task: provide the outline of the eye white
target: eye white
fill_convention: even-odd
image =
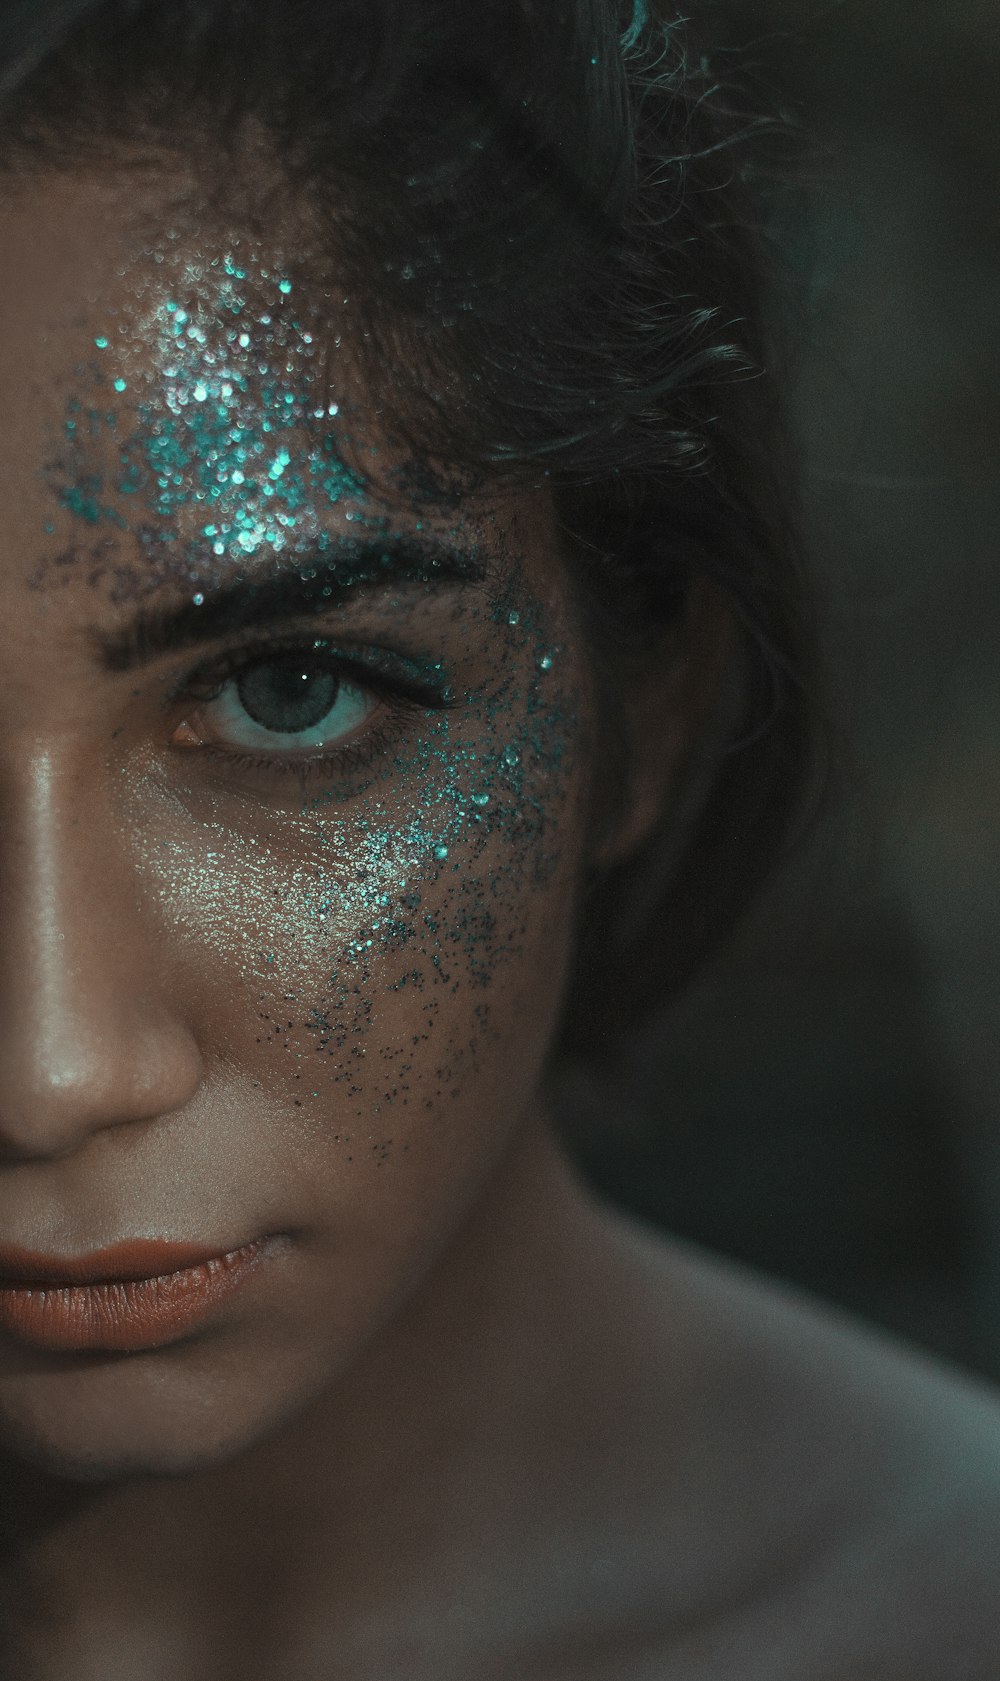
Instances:
[[[265,687],[263,702],[258,678],[253,717],[247,705],[248,685],[257,674],[280,669],[296,674],[294,661],[264,662],[225,683],[216,699],[202,709],[202,718],[210,727],[213,739],[238,749],[278,752],[287,751],[314,752],[333,747],[353,734],[377,708],[377,697],[348,680],[332,674],[330,702],[318,717],[308,704],[309,672],[303,671],[303,718],[308,720],[302,728],[280,728],[295,710],[295,704],[268,707]]]

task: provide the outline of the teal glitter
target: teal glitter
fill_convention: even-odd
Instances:
[[[311,1050],[334,1059],[335,1078],[363,1088],[354,1056],[377,1021],[378,995],[406,988],[416,1027],[429,1029],[441,997],[466,983],[484,991],[524,940],[524,895],[548,880],[559,860],[572,728],[539,606],[511,583],[501,600],[472,609],[494,653],[480,688],[452,694],[448,710],[419,712],[401,737],[361,772],[332,771],[322,794],[303,801],[302,814],[316,841],[308,876],[295,893],[295,935],[280,952],[283,967],[303,942],[319,942],[326,977],[317,999],[300,1017]],[[188,580],[188,598],[198,606],[212,559],[236,561],[270,551],[323,552],[323,510],[347,500],[344,516],[366,520],[364,480],[347,466],[329,426],[340,406],[322,391],[316,325],[278,307],[281,279],[260,273],[247,285],[245,271],[228,259],[208,289],[202,273],[170,299],[155,302],[135,333],[135,342],[153,350],[154,384],[126,368],[134,404],[131,426],[105,405],[96,365],[90,406],[75,399],[67,412],[63,457],[48,474],[64,506],[89,524],[125,522],[109,504],[100,470],[113,449],[108,485],[136,506],[129,522],[147,550],[139,588],[172,573]],[[406,1061],[397,1061],[378,1101],[389,1105],[405,1087]],[[277,954],[264,948],[255,960],[273,976]],[[431,659],[437,677],[455,691],[454,678]]]
[[[509,597],[490,614],[505,640],[489,687],[455,696],[448,714],[426,713],[427,725],[368,782],[346,779],[305,804],[303,815],[315,819],[318,851],[332,860],[309,900],[319,923],[356,930],[338,946],[330,996],[313,1023],[318,1049],[335,1056],[367,1026],[358,1010],[371,982],[371,964],[395,952],[420,950],[419,967],[410,955],[406,969],[389,982],[387,989],[457,987],[460,975],[476,987],[488,988],[499,965],[519,951],[520,915],[515,908],[524,890],[547,882],[559,859],[559,816],[565,801],[572,728],[563,693],[542,670],[541,609],[525,595],[515,625],[510,624]],[[404,818],[377,797],[382,778],[391,790],[406,789],[417,809]],[[345,880],[340,860],[358,862]]]
[[[348,468],[331,433],[316,424],[339,414],[339,404],[326,400],[318,406],[315,332],[257,305],[236,284],[246,279],[246,268],[225,257],[213,286],[184,309],[173,296],[160,301],[140,325],[140,340],[153,348],[155,373],[151,390],[136,403],[134,429],[116,445],[120,466],[115,487],[120,495],[140,500],[143,514],[132,522],[107,504],[93,462],[102,439],[119,430],[118,413],[70,401],[65,428],[72,454],[49,471],[62,505],[87,524],[111,523],[120,529],[135,529],[146,549],[157,543],[161,569],[170,548],[170,569],[193,579],[205,574],[206,551],[197,539],[180,547],[180,520],[194,509],[204,513],[198,530],[209,539],[212,559],[244,560],[262,553],[323,545],[322,512],[346,499],[362,500],[365,486],[359,475]],[[268,284],[285,298],[293,289],[291,280],[271,281],[263,270],[254,291],[265,296]],[[255,315],[261,332],[243,331],[232,325],[233,316]],[[113,385],[119,395],[130,383],[120,376]],[[109,342],[104,336],[94,342],[105,349]]]
[[[123,529],[127,523],[115,508],[102,501],[104,486],[102,476],[95,474],[85,474],[77,484],[64,487],[60,493],[60,502],[73,516],[91,525],[107,522]]]
[[[105,336],[102,335],[95,338],[94,342],[96,347],[100,350],[106,350],[109,346],[109,339]]]

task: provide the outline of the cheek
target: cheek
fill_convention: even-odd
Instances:
[[[192,1028],[201,1042],[210,1080],[245,1082],[286,1141],[323,1158],[325,1197],[351,1220],[351,1188],[365,1182],[364,1214],[417,1192],[430,1221],[436,1200],[487,1166],[534,1095],[559,1008],[571,940],[581,817],[571,718],[563,681],[547,652],[528,661],[529,675],[499,685],[463,719],[440,718],[364,788],[318,790],[292,818],[243,801],[238,809],[171,801],[146,820],[141,872]],[[131,832],[143,832],[138,811]]]

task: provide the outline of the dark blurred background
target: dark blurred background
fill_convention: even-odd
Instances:
[[[775,881],[731,946],[688,996],[638,1037],[609,1081],[573,1075],[560,1095],[588,1173],[617,1199],[680,1232],[806,1286],[930,1348],[1000,1379],[1000,572],[994,553],[1000,514],[1000,123],[1000,7],[992,0],[711,0],[716,39],[746,48],[773,100],[785,102],[804,129],[805,162],[784,214],[783,244],[799,277],[793,312],[795,418],[806,465],[806,537],[828,624],[835,724],[850,746],[846,773],[809,849]]]

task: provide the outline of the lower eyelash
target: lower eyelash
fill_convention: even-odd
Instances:
[[[330,777],[331,773],[348,775],[367,769],[395,744],[402,714],[414,714],[425,709],[403,699],[385,703],[358,737],[344,745],[310,755],[256,754],[225,748],[207,741],[197,750],[200,756],[224,762],[230,768],[259,774],[297,777],[304,787],[320,776]]]

